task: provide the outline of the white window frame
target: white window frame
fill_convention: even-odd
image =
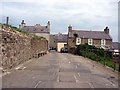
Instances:
[[[81,43],[81,38],[76,38],[76,45],[80,45]]]
[[[102,46],[106,45],[106,40],[105,39],[101,39],[101,44]]]
[[[68,32],[69,37],[71,37],[71,32]]]
[[[88,45],[93,45],[93,39],[88,39]]]

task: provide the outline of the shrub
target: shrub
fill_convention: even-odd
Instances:
[[[112,52],[108,51],[106,51],[106,58],[104,58],[104,50],[105,49],[97,48],[94,46],[93,46],[86,44],[82,45],[84,44],[77,46],[77,50],[76,50],[78,55],[80,55],[84,57],[86,57],[90,59],[96,61],[98,61],[102,64],[104,64],[104,60],[105,60],[105,64],[110,67],[113,68],[114,68],[114,62],[111,61],[112,56]]]
[[[46,40],[46,38],[38,36],[34,34],[33,33],[33,37],[31,38],[41,40]]]
[[[114,62],[113,62],[110,60],[106,60],[106,65],[112,68],[114,68]]]

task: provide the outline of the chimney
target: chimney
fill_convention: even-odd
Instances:
[[[104,30],[105,33],[108,34],[109,34],[109,28],[107,26]]]
[[[22,20],[21,24],[25,24],[24,20]]]
[[[49,34],[50,32],[50,21],[48,21],[47,26]]]
[[[70,24],[68,27],[68,32],[71,32],[72,30],[72,26]]]
[[[50,25],[50,21],[48,21],[47,25]]]
[[[6,17],[6,25],[8,25],[9,21],[9,17]]]
[[[26,24],[24,20],[23,19],[20,25],[19,24],[19,29],[22,29],[25,25],[26,27]]]

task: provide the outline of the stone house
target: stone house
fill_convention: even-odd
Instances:
[[[67,34],[57,33],[59,34],[50,35],[50,47],[55,48],[56,48],[56,49],[59,53],[61,49],[62,48],[67,46],[67,39],[68,35]]]
[[[112,42],[111,47],[110,45],[110,50],[114,52],[114,54],[118,54],[116,53],[120,52],[120,43],[118,42]]]
[[[112,39],[110,35],[109,34],[109,28],[107,27],[103,30],[105,31],[95,31],[81,30],[76,30],[72,29],[72,26],[69,26],[68,29],[68,43],[67,41],[68,45],[68,49],[69,53],[70,51],[75,49],[76,45],[85,44],[87,43],[89,45],[93,45],[99,48],[108,49],[109,49],[109,48],[112,43]]]
[[[37,24],[33,26],[27,26],[26,23],[24,22],[24,20],[22,20],[21,24],[19,26],[20,29],[23,29],[24,31],[32,33],[38,36],[40,36],[46,38],[48,40],[48,45],[50,44],[50,21],[49,20],[46,26],[43,26],[39,24]],[[49,47],[49,46],[48,46]]]

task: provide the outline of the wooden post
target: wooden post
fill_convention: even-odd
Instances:
[[[118,62],[119,64],[119,73],[120,71],[120,50],[119,52]]]
[[[116,69],[116,62],[114,62],[114,72]]]
[[[104,50],[104,67],[106,64],[106,50]]]
[[[114,70],[115,72],[115,62],[113,61],[114,59],[114,50],[112,50],[112,62],[114,62],[114,68],[113,66]]]
[[[97,50],[97,58],[98,56],[97,61],[98,63],[99,61],[99,50]]]
[[[9,21],[9,17],[6,17],[6,25],[8,25]]]
[[[119,62],[119,73],[120,71],[120,60]]]

